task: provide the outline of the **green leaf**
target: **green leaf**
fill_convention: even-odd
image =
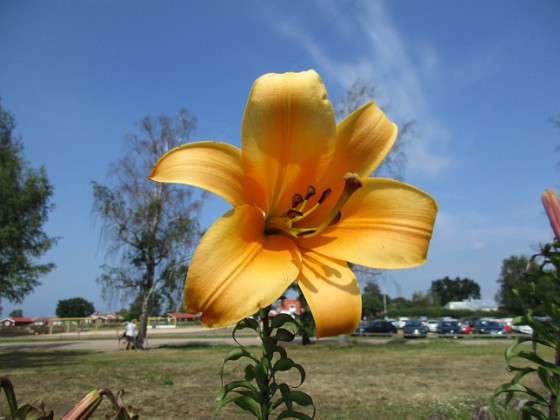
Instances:
[[[225,358],[224,363],[237,360],[243,357],[247,357],[257,362],[258,362],[258,359],[251,353],[245,349],[243,348],[236,348],[228,352],[228,353]]]
[[[510,393],[513,392],[519,392],[527,394],[533,398],[537,403],[546,405],[547,403],[546,399],[538,393],[530,388],[524,385],[520,384],[504,384],[496,389],[495,395],[506,392]]]
[[[237,381],[233,381],[223,386],[220,390],[216,399],[217,403],[222,400],[226,397],[228,393],[239,388],[242,389],[246,389],[251,391],[257,394],[257,391],[253,384],[248,381],[241,380]]]
[[[303,392],[299,391],[290,391],[287,396],[284,397],[284,398],[296,403],[301,406],[306,406],[313,405],[313,401],[311,397],[307,394]]]
[[[282,412],[281,412],[279,416],[277,418],[278,420],[289,419],[310,420],[313,418],[307,415],[307,414],[296,411],[290,410],[286,410]]]
[[[252,398],[248,396],[244,395],[240,395],[230,398],[226,398],[216,402],[214,406],[214,411],[217,411],[226,405],[233,402],[238,406],[244,410],[253,413],[254,417],[261,418],[260,409],[260,404]]]
[[[237,323],[232,333],[234,335],[238,330],[247,329],[251,329],[258,332],[259,328],[260,329],[258,321],[252,318],[245,318]]]
[[[277,360],[273,367],[273,372],[280,371],[285,371],[289,370],[293,367],[295,366],[295,362],[292,359],[288,358],[284,358]]]
[[[283,328],[279,328],[276,332],[275,337],[277,340],[285,342],[291,342],[295,338],[295,334]]]
[[[267,354],[272,354],[277,351],[278,347],[278,340],[274,337],[262,337],[262,341],[263,351]]]
[[[547,370],[541,367],[539,367],[537,371],[539,377],[544,386],[546,387],[551,394],[556,395],[558,394],[558,384],[555,385],[554,380],[553,382],[552,376]]]
[[[521,410],[522,413],[526,413],[531,415],[532,417],[530,418],[535,418],[541,420],[548,420],[548,417],[541,411],[529,405],[529,403],[526,403],[524,407]]]
[[[253,399],[249,397],[245,396],[240,396],[233,399],[233,402],[242,409],[250,412],[257,418],[261,418],[261,407],[259,403]]]
[[[10,380],[6,377],[0,377],[0,389],[3,389],[7,400],[11,418],[15,418],[16,413],[17,409],[17,404],[15,392],[12,384]]]
[[[296,388],[302,385],[305,380],[306,375],[305,372],[305,371],[302,365],[295,363],[293,367],[297,369],[299,371],[301,378],[301,380],[297,386],[295,386]]]
[[[255,378],[254,371],[254,366],[252,365],[247,365],[244,370],[245,375],[244,376],[246,381],[250,382],[251,381]]]
[[[283,347],[277,346],[276,347],[274,350],[274,352],[279,354],[280,358],[287,358],[287,352]]]
[[[268,389],[268,381],[269,383],[268,370],[265,366],[262,360],[261,362],[257,363],[257,364],[254,369],[254,373],[255,379],[260,390],[264,391]]]
[[[271,321],[271,325],[272,329],[277,329],[282,327],[286,324],[292,324],[297,328],[298,323],[297,322],[293,317],[287,314],[279,314],[275,316],[274,316]]]
[[[538,356],[536,353],[527,351],[520,351],[517,357],[523,358],[537,364],[543,368],[553,373],[560,374],[560,366],[557,366],[553,363],[547,361]]]

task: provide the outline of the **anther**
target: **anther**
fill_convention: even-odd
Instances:
[[[294,209],[290,209],[286,214],[286,217],[289,219],[294,219],[295,217],[302,216],[303,214],[303,213]]]
[[[312,197],[312,196],[316,194],[316,188],[313,186],[309,186],[307,189],[305,199],[307,200]]]
[[[297,194],[297,193],[292,196],[292,208],[295,208],[301,204],[304,200],[301,194]],[[307,200],[307,197],[306,198]]]
[[[325,199],[330,195],[331,191],[331,189],[329,188],[324,191],[323,192],[319,200],[318,201],[319,204],[322,204]]]

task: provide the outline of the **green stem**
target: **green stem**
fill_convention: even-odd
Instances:
[[[557,419],[560,412],[560,402],[558,394],[551,393],[549,400],[549,419]],[[557,368],[560,367],[560,332],[556,332],[556,342],[555,365]],[[560,377],[557,373],[553,373],[552,378],[554,389],[558,389],[560,382]]]
[[[266,388],[261,390],[261,416],[262,420],[268,420],[271,406],[270,383],[273,381],[271,369],[269,369],[273,355],[270,351],[270,344],[271,328],[269,320],[269,307],[265,308],[260,308],[259,313],[262,323],[261,335],[262,345],[263,359],[268,361],[266,368],[268,377],[267,385]]]

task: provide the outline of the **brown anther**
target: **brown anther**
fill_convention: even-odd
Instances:
[[[313,186],[309,186],[307,189],[305,199],[307,200],[312,197],[312,196],[316,194],[316,188]]]
[[[297,194],[297,193],[292,196],[292,208],[294,208],[300,205],[304,200],[301,194]]]
[[[323,192],[319,200],[318,201],[319,204],[322,204],[325,199],[330,195],[331,191],[331,189],[329,188],[324,191]]]
[[[299,216],[302,216],[303,213],[294,209],[291,209],[286,213],[286,217],[288,217],[288,219],[292,219]]]

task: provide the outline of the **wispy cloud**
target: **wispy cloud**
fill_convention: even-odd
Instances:
[[[454,254],[458,251],[467,249],[476,250],[502,250],[507,253],[508,248],[513,246],[518,248],[518,244],[526,244],[528,253],[537,239],[550,237],[550,233],[545,225],[532,224],[519,225],[512,223],[505,222],[498,217],[479,214],[475,212],[463,212],[455,213],[439,210],[432,245],[433,250],[440,254]]]
[[[307,27],[296,26],[288,20],[284,20],[276,26],[282,34],[304,46],[305,52],[317,65],[324,78],[335,82],[345,89],[357,80],[372,80],[376,83],[379,103],[390,107],[388,111],[391,117],[397,121],[416,120],[418,136],[409,143],[409,158],[407,171],[414,176],[437,177],[443,175],[453,161],[450,155],[441,151],[452,134],[432,113],[430,104],[425,91],[423,78],[429,73],[431,78],[437,67],[437,54],[428,46],[424,46],[424,55],[407,48],[407,41],[392,21],[382,1],[355,3],[350,11],[344,14],[329,31],[341,31],[340,37],[347,39],[354,52],[352,58],[340,59],[339,52],[323,42],[322,37],[310,33]],[[333,18],[333,7],[328,7],[329,17]],[[353,28],[353,34],[348,34],[348,28]]]

